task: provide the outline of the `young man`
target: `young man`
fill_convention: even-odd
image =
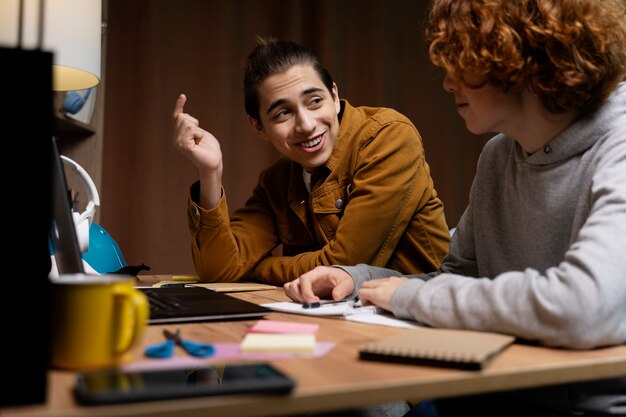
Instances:
[[[174,110],[175,129],[174,144],[198,169],[200,180],[192,186],[188,209],[195,267],[201,279],[207,281],[234,281],[244,277],[282,285],[318,265],[366,263],[394,268],[407,273],[436,272],[448,249],[449,236],[442,205],[433,185],[420,136],[413,124],[404,116],[389,108],[352,107],[346,100],[340,100],[338,90],[329,73],[309,50],[295,43],[286,41],[261,41],[247,59],[244,72],[244,98],[249,123],[259,137],[272,144],[283,157],[263,172],[250,199],[230,216],[222,183],[222,157],[218,140],[200,126],[196,119],[184,112],[185,94],[179,97]],[[272,251],[282,243],[283,256],[272,256]]]
[[[430,326],[502,332],[548,346],[583,349],[626,343],[626,125],[626,6],[622,0],[434,0],[426,33],[431,61],[446,71],[443,88],[454,95],[458,113],[472,133],[500,133],[487,143],[480,157],[467,208],[452,237],[449,256],[445,258],[440,273],[413,279],[390,270],[363,265],[337,268],[319,267],[285,286],[285,291],[294,301],[313,302],[320,296],[338,299],[357,294],[366,303],[378,304],[401,318],[410,318]],[[587,416],[626,415],[626,377],[614,379],[438,402],[440,415],[531,416]]]

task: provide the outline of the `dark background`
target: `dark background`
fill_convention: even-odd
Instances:
[[[148,264],[156,274],[194,273],[190,252],[190,236],[187,228],[186,207],[189,186],[196,178],[196,170],[172,145],[174,103],[180,93],[188,95],[186,111],[199,119],[201,126],[215,135],[220,141],[224,159],[224,183],[231,211],[244,203],[256,182],[259,172],[278,156],[271,145],[258,139],[247,124],[243,107],[241,63],[254,46],[257,35],[293,40],[308,46],[330,71],[339,87],[339,94],[353,105],[392,107],[408,116],[421,133],[435,186],[444,203],[448,224],[452,227],[457,223],[466,205],[478,155],[487,137],[477,137],[469,133],[455,110],[453,95],[444,92],[441,85],[443,73],[428,62],[423,36],[423,26],[428,2],[410,0],[192,0],[108,0],[105,4],[106,31],[103,132],[100,223],[117,240],[129,265]]]

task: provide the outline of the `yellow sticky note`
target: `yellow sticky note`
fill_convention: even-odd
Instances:
[[[275,334],[253,333],[247,333],[242,341],[240,345],[240,350],[245,353],[260,352],[280,352],[303,353],[312,353],[315,351],[316,341],[315,335],[311,334]]]
[[[152,285],[154,287],[162,287],[162,286],[175,284],[175,285],[179,286],[187,284],[192,284],[196,282],[194,281],[175,281],[172,280],[168,281],[160,281]]]
[[[173,275],[172,278],[173,281],[190,281],[197,282],[199,279],[199,277],[195,275]]]

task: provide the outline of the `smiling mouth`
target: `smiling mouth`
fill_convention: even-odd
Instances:
[[[315,147],[321,143],[323,136],[324,135],[321,135],[309,140],[301,142],[298,145],[306,149],[310,149]]]

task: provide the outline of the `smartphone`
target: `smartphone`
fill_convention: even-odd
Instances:
[[[176,398],[244,393],[289,393],[296,385],[296,381],[267,363],[234,364],[154,370],[128,371],[114,369],[78,372],[75,392],[77,401],[82,404],[108,404]]]

